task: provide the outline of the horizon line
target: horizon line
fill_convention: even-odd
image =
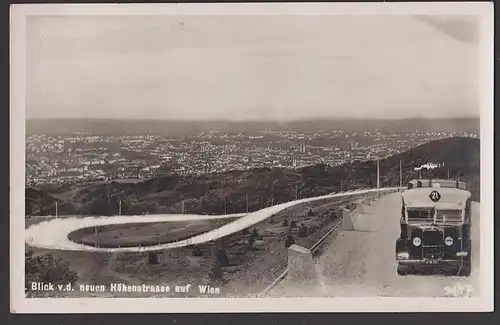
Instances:
[[[257,122],[291,123],[296,122],[305,122],[318,121],[322,122],[329,121],[344,121],[348,120],[355,121],[384,121],[391,120],[389,121],[408,120],[441,120],[464,119],[480,119],[480,116],[472,115],[470,116],[454,116],[432,117],[412,117],[390,118],[350,117],[345,117],[331,118],[321,117],[301,119],[278,120],[276,119],[248,119],[244,120],[224,119],[192,119],[184,118],[180,119],[172,118],[123,118],[101,117],[37,117],[25,118],[26,121],[38,121],[61,120],[90,120],[113,121],[154,121],[158,122],[163,121],[171,121],[180,122],[184,121],[191,122],[229,122],[234,123]]]

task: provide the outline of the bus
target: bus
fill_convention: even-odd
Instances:
[[[402,202],[400,224],[401,232],[396,241],[396,259],[398,263],[397,270],[398,275],[408,275],[418,267],[423,266],[436,270],[450,267],[456,270],[456,275],[470,277],[471,269],[471,228],[472,224],[471,211],[471,193],[467,189],[467,185],[463,182],[456,180],[428,179],[410,180],[407,187],[402,193]]]

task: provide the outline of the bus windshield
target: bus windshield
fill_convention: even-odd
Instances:
[[[443,223],[451,222],[450,223],[462,222],[462,210],[451,209],[447,209],[445,210],[437,210],[436,218],[436,222],[438,223],[442,222]]]
[[[435,212],[434,208],[408,208],[407,211],[407,220],[410,222],[433,222],[434,218]]]

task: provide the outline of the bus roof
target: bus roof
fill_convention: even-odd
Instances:
[[[423,187],[421,188],[416,188],[405,190],[402,194],[403,201],[407,207],[432,207],[438,209],[464,209],[467,201],[471,197],[471,193],[466,190],[454,188],[435,188]],[[431,193],[436,190],[439,194],[439,200],[435,203],[431,198]]]
[[[445,179],[413,179],[408,182],[408,188],[425,187],[433,187],[437,185],[438,183],[440,187],[453,188],[460,188],[465,190],[466,188],[466,183],[462,181],[453,180]]]

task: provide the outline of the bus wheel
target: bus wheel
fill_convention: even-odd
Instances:
[[[464,260],[462,266],[460,267],[459,274],[457,275],[465,277],[469,277],[471,273],[471,265],[470,260]]]
[[[408,266],[399,264],[397,268],[397,274],[401,276],[404,276],[408,274],[409,272],[409,268]]]

